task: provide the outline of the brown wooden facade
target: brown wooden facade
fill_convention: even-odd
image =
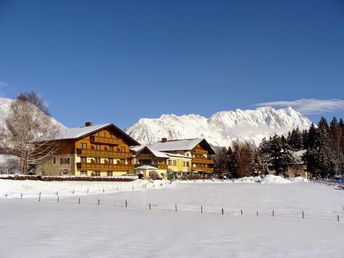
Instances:
[[[205,146],[201,143],[200,143],[191,150],[192,160],[192,171],[195,171],[207,173],[213,173],[213,167],[214,161],[210,158],[209,153],[209,152]]]
[[[76,139],[60,139],[60,147],[57,153],[52,158],[52,159],[37,167],[41,174],[52,175],[74,175],[79,176],[83,175],[88,176],[115,176],[134,172],[133,154],[130,150],[129,146],[140,145],[134,140],[117,127],[111,124],[107,126],[84,135]]]

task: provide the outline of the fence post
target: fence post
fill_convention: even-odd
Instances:
[[[89,193],[89,187],[87,190],[87,193]]]
[[[273,209],[272,214],[273,218],[275,215],[275,211]]]
[[[41,192],[39,193],[39,197],[38,201],[40,202],[41,198]]]
[[[72,194],[76,193],[75,192],[73,188]]]
[[[78,203],[79,205],[81,202],[81,198],[79,196]]]
[[[58,195],[58,191],[57,190],[56,195]]]
[[[100,199],[98,199],[98,207],[100,204]]]
[[[203,212],[203,206],[201,204],[201,215]]]
[[[338,214],[337,216],[337,220],[339,223],[340,218]]]
[[[125,201],[125,208],[129,207],[128,206],[128,203],[126,199]]]
[[[302,217],[304,220],[305,215],[304,217],[304,211],[302,211]]]
[[[240,211],[241,216],[243,216],[243,210]]]
[[[224,215],[224,211],[223,207],[221,211],[222,215]]]
[[[151,204],[149,202],[149,210],[151,210]]]
[[[258,210],[256,213],[257,216],[259,216]]]
[[[103,194],[105,191],[104,187],[102,190]]]
[[[175,210],[177,213],[177,204],[175,202]]]
[[[134,190],[134,186],[132,186],[132,190]]]
[[[20,199],[22,199],[23,195],[23,193],[21,193],[20,197],[21,195]]]
[[[57,199],[56,201],[58,204],[59,200],[59,196],[57,196]]]

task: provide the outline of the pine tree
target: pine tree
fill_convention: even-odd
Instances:
[[[282,136],[274,135],[272,138],[270,137],[269,141],[263,141],[259,149],[263,156],[265,156],[265,161],[273,166],[276,174],[277,175],[285,174],[288,168],[288,166],[292,161],[293,159],[291,154],[290,147],[287,143],[287,142],[284,136]]]

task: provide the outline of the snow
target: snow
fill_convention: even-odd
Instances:
[[[343,241],[344,237],[343,222],[344,191],[337,190],[324,184],[299,182],[300,183],[271,183],[279,180],[267,177],[268,183],[230,183],[219,181],[183,182],[143,181],[139,180],[128,183],[105,182],[66,182],[19,182],[7,180],[0,180],[0,189],[12,184],[13,189],[30,185],[34,187],[26,192],[42,190],[42,198],[40,202],[36,198],[0,197],[0,257],[162,257],[339,257],[343,257],[344,248]],[[87,187],[93,192],[89,194],[79,193],[75,196],[67,192],[77,185],[81,191]],[[58,187],[61,192],[60,201],[56,202],[56,195],[45,196],[49,193],[53,193]],[[117,192],[113,189],[117,185],[121,185],[123,190]],[[124,200],[127,200],[128,208],[124,208]],[[336,217],[339,213],[341,220],[337,222]],[[100,188],[107,186],[104,194]],[[305,218],[300,217],[303,209]],[[203,214],[199,213],[202,204]],[[271,217],[273,209],[276,216]],[[220,213],[224,207],[224,216]],[[179,209],[176,213],[175,203]],[[40,183],[46,186],[33,185]],[[134,184],[135,190],[130,189]],[[80,196],[81,203],[77,204]],[[151,203],[151,210],[147,209]]]
[[[64,128],[57,131],[59,132],[52,134],[54,135],[49,135],[43,136],[37,139],[37,140],[41,141],[46,140],[67,139],[74,139],[82,137],[82,136],[99,130],[112,124],[99,124],[101,125],[88,126],[76,128]]]
[[[136,123],[127,129],[126,132],[135,139],[143,144],[151,144],[161,140],[161,138],[176,139],[205,138],[208,142],[214,146],[229,146],[235,140],[244,140],[258,147],[263,137],[267,138],[275,134],[285,134],[292,129],[297,127],[301,130],[310,128],[311,122],[309,119],[291,108],[277,109],[269,107],[262,107],[254,110],[242,110],[217,112],[208,118],[193,114],[178,116],[173,114],[169,115],[163,115],[159,118],[153,119],[145,118],[141,119]]]
[[[187,139],[177,140],[162,142],[159,141],[149,146],[152,148],[152,149],[160,151],[166,151],[191,150],[200,143],[204,139],[198,138],[194,139]]]
[[[130,149],[135,152],[136,152],[136,156],[137,155],[145,149],[147,149],[156,157],[165,158],[169,158],[169,157],[166,153],[158,151],[153,149],[148,146],[140,146],[138,147],[134,147]]]

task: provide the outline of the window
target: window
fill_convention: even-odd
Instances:
[[[100,176],[100,171],[96,171],[94,172],[95,176]]]
[[[112,171],[108,171],[107,174],[107,176],[112,177],[113,176],[113,172]]]
[[[109,146],[108,149],[109,151],[113,151],[113,147],[111,146]]]
[[[98,164],[100,164],[101,163],[100,158],[94,158],[94,162]]]
[[[190,165],[190,163],[188,162],[186,162],[186,166],[189,167]]]
[[[113,158],[108,158],[108,160],[109,164],[113,164]]]
[[[120,147],[120,152],[125,152],[125,147]]]
[[[54,157],[53,160],[53,164],[56,164],[56,157]]]
[[[120,164],[125,164],[125,159],[120,159]]]
[[[104,148],[105,151],[108,151],[108,147],[106,145]]]
[[[60,158],[60,165],[70,164],[70,158]]]
[[[170,160],[168,160],[168,165],[171,166],[172,165],[172,161]]]
[[[95,136],[99,136],[99,132],[97,132],[96,131]]]
[[[87,163],[87,157],[80,157],[81,161],[81,163]]]
[[[100,145],[94,145],[94,149],[99,150],[100,150]]]
[[[183,163],[183,167],[187,166],[185,165],[185,161],[183,161],[182,165]]]
[[[87,176],[87,171],[81,171],[80,174],[82,176]]]
[[[106,132],[103,132],[103,137],[106,137]]]
[[[173,166],[177,166],[177,161],[175,160],[173,160]]]
[[[87,144],[85,143],[81,143],[80,145],[81,149],[87,149]]]

